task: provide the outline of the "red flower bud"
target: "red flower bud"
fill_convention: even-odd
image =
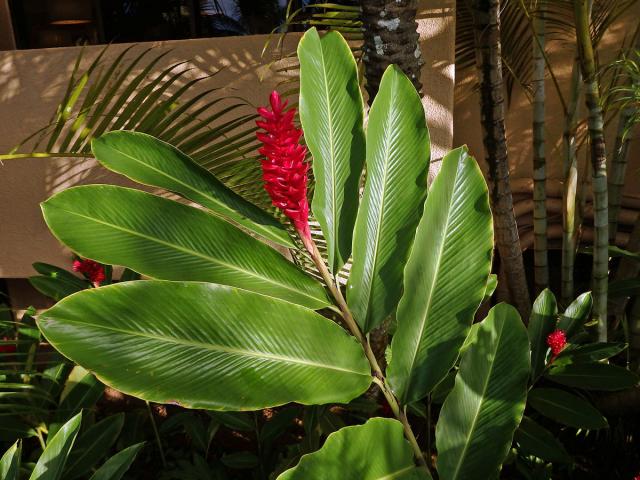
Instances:
[[[85,259],[87,260],[75,260],[73,263],[73,270],[82,273],[87,278],[91,281],[94,287],[99,287],[101,283],[105,280],[105,276],[104,267],[100,264],[92,260]]]
[[[567,342],[566,337],[565,331],[557,329],[548,335],[546,340],[547,344],[551,350],[552,358],[555,358],[565,347]]]
[[[265,132],[257,132],[256,136],[263,145],[258,152],[265,157],[262,161],[263,179],[265,183],[265,189],[269,194],[274,206],[282,210],[286,216],[290,218],[303,240],[311,237],[308,223],[307,176],[308,164],[304,161],[307,151],[306,147],[299,144],[303,131],[295,127],[293,121],[295,113],[294,107],[285,111],[288,102],[282,102],[278,93],[274,90],[270,97],[271,110],[261,107],[257,111],[264,120],[255,122]]]

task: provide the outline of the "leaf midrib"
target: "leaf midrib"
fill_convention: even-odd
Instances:
[[[388,136],[383,134],[384,150],[384,159],[383,163],[384,167],[383,182],[383,187],[380,199],[380,205],[377,222],[376,235],[374,245],[371,271],[375,273],[379,250],[379,245],[382,228],[382,219],[385,206],[385,201],[388,187],[387,183],[389,160],[390,161]],[[370,328],[369,321],[371,314],[371,309],[373,282],[373,275],[371,275],[366,285],[367,297],[367,313],[365,319],[365,326],[367,330]],[[385,132],[390,132],[391,116],[389,113],[392,109],[392,105],[390,101],[385,123]],[[391,92],[395,92],[396,78],[394,74]]]
[[[494,366],[496,362],[495,361],[500,344],[501,338],[505,329],[504,321],[502,323],[501,328],[495,343],[496,347],[492,353],[491,360],[484,384],[482,388],[480,399],[470,427],[464,447],[458,458],[458,462],[454,471],[452,478],[454,479],[458,478],[458,474],[462,466],[466,453],[471,442],[469,440],[472,436],[475,430],[479,415],[485,402],[486,394]]]
[[[331,159],[330,163],[331,169],[331,198],[332,206],[331,210],[333,241],[334,239],[333,252],[329,248],[329,256],[334,258],[331,263],[332,270],[338,259],[334,257],[340,257],[337,221],[337,214],[338,210],[337,205],[336,192],[335,153],[333,119],[333,112],[331,106],[331,98],[329,90],[325,59],[325,53],[320,36],[319,41],[321,53],[322,69],[325,90],[329,130],[329,138]]]
[[[201,258],[210,262],[245,274],[259,279],[283,289],[294,292],[295,294],[304,296],[318,302],[321,300],[304,292],[275,281],[269,278],[231,264],[222,261],[209,256],[184,247],[161,240],[156,237],[148,236],[120,226],[66,209],[58,207],[54,207],[64,211],[69,214],[127,233],[131,235],[146,239],[152,242],[167,246],[176,250]]]
[[[285,362],[303,365],[312,367],[338,371],[368,377],[368,374],[336,366],[279,355],[271,354],[263,352],[257,352],[228,347],[223,345],[199,342],[162,335],[152,335],[140,331],[136,331],[102,325],[98,325],[71,319],[66,319],[64,323],[70,323],[114,332],[137,337],[147,338],[153,340],[198,348],[205,350],[216,351],[227,353],[231,355],[245,356],[259,358],[276,362]],[[52,318],[48,318],[46,314],[41,317],[43,321],[57,322]]]

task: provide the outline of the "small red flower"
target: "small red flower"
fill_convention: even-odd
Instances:
[[[15,353],[16,351],[16,345],[14,344],[0,344],[0,354],[3,353]],[[3,337],[1,341],[7,341],[11,340],[11,339],[7,337]]]
[[[89,279],[95,287],[99,287],[101,283],[105,280],[105,276],[104,267],[100,264],[92,260],[87,259],[83,260],[75,260],[73,263],[73,270],[81,273],[85,275],[85,277]]]
[[[549,334],[546,340],[547,344],[551,350],[552,358],[555,358],[565,347],[567,342],[566,339],[566,335],[564,331],[559,329],[557,329]]]
[[[263,178],[266,190],[269,194],[274,206],[282,210],[293,223],[303,240],[310,238],[308,219],[309,207],[307,197],[307,172],[309,164],[304,161],[307,151],[306,147],[299,143],[303,131],[294,126],[293,120],[296,110],[292,108],[285,111],[288,102],[282,102],[278,93],[274,90],[270,97],[271,110],[263,107],[258,108],[258,112],[264,120],[255,122],[265,132],[257,132],[256,136],[263,145],[258,152],[267,158],[262,159]]]

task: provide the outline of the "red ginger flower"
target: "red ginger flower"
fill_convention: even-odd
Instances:
[[[77,272],[83,273],[92,283],[95,287],[99,287],[101,283],[105,280],[105,276],[104,267],[100,264],[92,260],[87,259],[85,260],[75,260],[73,263],[73,270]]]
[[[282,102],[278,93],[274,90],[270,96],[271,111],[263,107],[258,108],[258,112],[264,120],[255,123],[266,132],[257,132],[256,136],[263,145],[258,152],[266,157],[262,160],[263,178],[265,185],[265,189],[269,194],[274,206],[282,210],[293,223],[303,240],[311,238],[308,221],[307,178],[308,163],[304,162],[307,151],[306,147],[299,144],[303,131],[294,126],[293,121],[296,110],[292,108],[285,111],[288,102]]]
[[[566,339],[566,335],[564,331],[559,329],[557,329],[549,334],[546,340],[547,344],[551,350],[552,358],[554,358],[563,350],[567,343]]]

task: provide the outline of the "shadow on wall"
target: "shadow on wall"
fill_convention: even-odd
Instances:
[[[39,203],[55,193],[73,185],[91,183],[110,183],[132,185],[127,180],[106,171],[93,160],[63,159],[26,159],[6,161],[1,167],[0,189],[0,224],[4,225],[0,232],[0,278],[23,278],[32,275],[31,262],[40,261],[60,265],[68,264],[70,256],[51,235],[42,220]],[[207,89],[220,88],[220,95],[243,98],[250,106],[264,105],[271,90],[277,88],[282,92],[289,90],[297,80],[296,61],[293,57],[299,34],[285,35],[281,49],[270,48],[264,58],[262,52],[270,36],[227,37],[142,44],[134,49],[138,51],[153,46],[155,50],[169,52],[153,70],[155,76],[169,65],[187,60],[180,68],[186,71],[175,83],[174,90],[195,78],[217,74],[195,85],[190,95],[195,95]],[[49,123],[57,105],[63,97],[77,57],[80,52],[79,48],[54,49],[0,52],[0,119],[0,152],[7,153],[19,142]],[[455,0],[440,0],[435,6],[429,1],[429,9],[423,9],[419,23],[422,52],[425,63],[422,76],[434,158],[440,157],[451,148],[453,132],[452,128],[455,20],[452,5]],[[86,47],[81,69],[87,67],[103,47]],[[129,45],[111,45],[106,55],[108,60],[113,59]],[[253,106],[240,111],[236,110],[228,114],[253,113]],[[130,74],[140,73],[140,67]]]

